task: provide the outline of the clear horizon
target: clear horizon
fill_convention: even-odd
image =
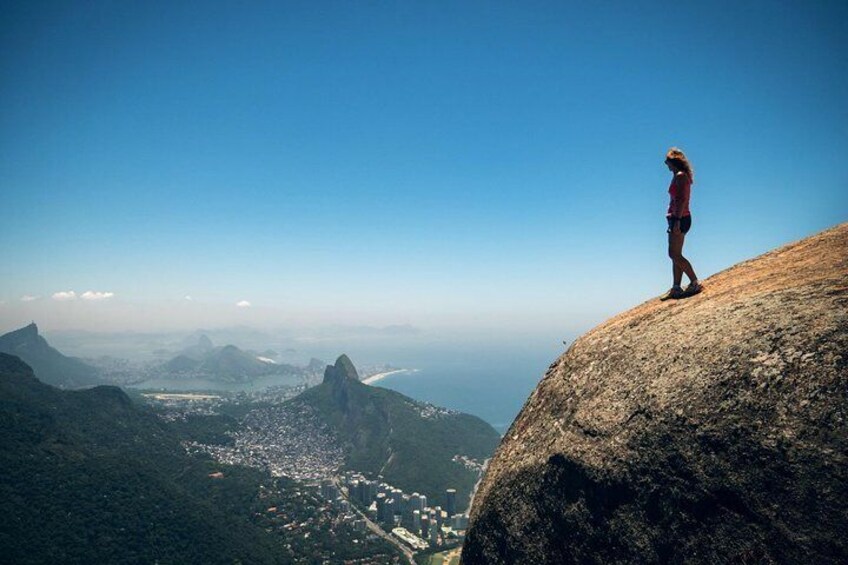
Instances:
[[[666,5],[563,6],[559,3],[267,4],[238,8],[224,3],[127,5],[98,2],[85,5],[10,3],[0,26],[0,188],[6,213],[0,225],[0,332],[36,321],[43,331],[189,331],[202,327],[303,328],[406,325],[455,338],[520,335],[549,340],[570,339],[608,317],[662,293],[670,284],[664,221],[669,175],[663,164],[664,152],[672,145],[685,149],[696,167],[692,198],[693,227],[684,249],[701,277],[848,220],[848,177],[843,162],[848,150],[848,5],[839,2]]]

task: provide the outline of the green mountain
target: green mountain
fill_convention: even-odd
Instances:
[[[181,354],[164,363],[163,367],[167,372],[178,373],[195,372],[201,363],[202,362],[185,354]]]
[[[299,484],[284,478],[274,479],[255,469],[214,463],[211,459],[187,454],[180,443],[185,437],[143,405],[134,404],[118,387],[102,386],[80,391],[63,391],[37,381],[30,367],[16,357],[0,353],[0,533],[0,562],[20,564],[51,563],[229,563],[317,563],[360,559],[377,553],[388,563],[395,552],[386,542],[366,540],[349,528],[330,527],[334,516],[323,509],[323,501]]]
[[[46,340],[39,333],[35,322],[25,327],[0,336],[0,353],[5,353],[19,357],[33,369],[36,375],[42,382],[66,389],[85,387],[104,383],[97,369],[75,358],[66,356],[50,346]]]
[[[323,383],[310,389],[288,402],[307,404],[317,411],[343,444],[346,455],[346,468],[383,477],[385,481],[408,492],[419,491],[435,504],[445,505],[444,495],[446,488],[456,488],[458,495],[458,508],[464,509],[478,474],[453,459],[460,454],[481,461],[491,456],[501,437],[489,424],[474,416],[450,411],[419,402],[397,392],[361,383],[352,362],[346,355],[341,355],[333,366],[326,367]]]
[[[0,505],[0,545],[5,563],[78,562],[232,562],[238,558],[246,562],[275,563],[273,539],[249,522],[249,504],[258,489],[252,470],[227,469],[227,481],[210,480],[208,473],[221,467],[186,455],[176,435],[160,419],[133,404],[119,388],[102,386],[82,391],[62,391],[39,382],[27,365],[17,358],[0,353]]]
[[[190,374],[210,380],[233,383],[249,382],[255,378],[271,375],[283,375],[298,378],[305,376],[303,369],[289,365],[273,363],[259,360],[255,354],[243,350],[233,345],[214,347],[206,336],[202,334],[197,345],[189,346],[178,355],[162,365],[162,370],[174,374]]]
[[[204,358],[198,369],[207,374],[222,378],[230,378],[234,380],[248,380],[263,375],[275,373],[277,369],[276,365],[260,361],[254,356],[233,345],[229,345],[213,349]]]

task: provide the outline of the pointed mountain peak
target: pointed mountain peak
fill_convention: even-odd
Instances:
[[[0,342],[4,343],[21,345],[20,344],[32,342],[40,338],[37,325],[33,322],[26,326],[10,332],[0,337]]]
[[[36,337],[40,334],[37,326],[35,322],[31,322],[30,324],[12,332],[9,334],[14,334],[20,337]]]
[[[342,383],[347,379],[359,381],[359,377],[355,368],[352,362],[346,354],[342,354],[338,358],[333,366],[327,366],[325,370],[323,382]]]
[[[336,359],[335,368],[338,371],[343,371],[345,375],[350,378],[358,381],[359,377],[354,365],[350,359],[346,354],[343,354]]]
[[[39,380],[47,384],[62,387],[73,388],[99,383],[98,370],[77,359],[66,356],[52,347],[43,336],[39,334],[37,326],[34,322],[24,327],[0,336],[0,352],[16,356],[30,366]]]
[[[204,350],[210,350],[214,348],[213,342],[211,340],[206,334],[201,334],[198,339],[197,345]]]

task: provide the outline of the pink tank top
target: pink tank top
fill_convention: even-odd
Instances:
[[[691,183],[688,174],[676,174],[672,180],[668,192],[670,196],[670,201],[667,214],[667,218],[677,215],[680,217],[690,216],[689,206]],[[675,213],[679,210],[679,214]]]

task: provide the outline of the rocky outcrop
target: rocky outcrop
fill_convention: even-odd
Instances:
[[[50,346],[44,337],[40,335],[36,324],[32,323],[27,326],[0,336],[0,352],[19,357],[33,369],[37,378],[44,383],[63,388],[80,388],[100,384],[103,380],[99,370],[75,358],[66,356]]]
[[[653,299],[596,327],[578,340],[548,370],[502,441],[475,498],[462,558],[465,565],[511,563],[727,563],[848,563],[848,224],[844,224],[735,266],[706,280],[704,293],[685,300],[662,302]]]
[[[358,384],[359,380],[358,374],[352,362],[347,355],[343,354],[336,359],[335,365],[327,365],[324,374],[324,378],[322,384],[326,386],[330,391],[336,407],[345,414],[355,414],[358,420],[363,407],[361,402],[352,402],[351,397],[357,395],[351,393],[350,388],[352,383]]]
[[[358,374],[352,362],[346,354],[342,354],[337,359],[334,365],[326,365],[323,382],[328,383],[334,386],[343,386],[348,380],[359,381]]]

